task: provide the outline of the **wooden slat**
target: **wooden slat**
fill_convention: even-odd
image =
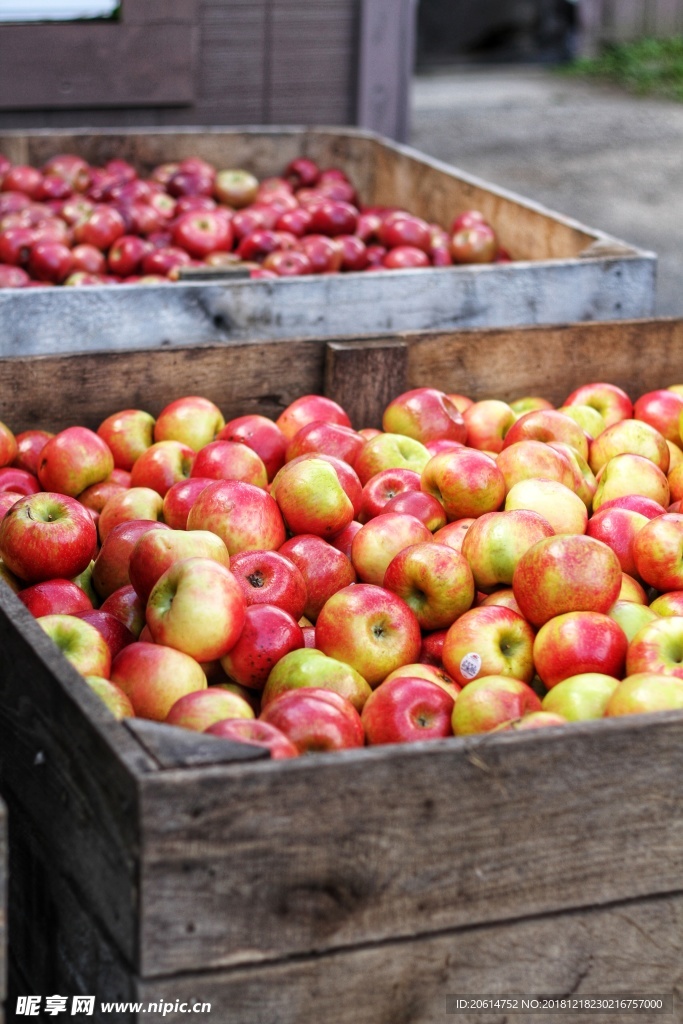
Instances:
[[[32,840],[49,853],[52,861],[83,893],[92,911],[132,962],[136,945],[138,819],[135,774],[154,770],[155,763],[94,695],[8,587],[0,585],[0,784],[12,823],[18,807],[26,809]]]
[[[121,959],[65,881],[38,861],[28,846],[22,845],[12,883],[17,910],[11,967],[14,991],[37,992],[96,994],[95,1024],[110,1024],[111,1014],[101,1014],[101,999],[144,1000],[145,1008],[154,1003],[211,1002],[211,1016],[229,1024],[263,1024],[264,1019],[282,1024],[316,1024],[325,1019],[340,1024],[374,1024],[408,1020],[413,1024],[439,1024],[446,1019],[446,999],[461,994],[499,994],[537,996],[620,994],[629,991],[680,998],[680,935],[683,924],[683,893],[616,903],[608,906],[467,929],[249,968],[184,974],[147,981],[136,976]],[[577,1024],[587,1017],[596,1024],[614,1024],[615,1014],[509,1015],[523,1024],[554,1020]],[[179,1022],[188,1016],[166,1010],[116,1018],[123,1024]],[[503,1015],[460,1014],[455,1019],[471,1024],[503,1020]],[[30,927],[48,906],[51,910],[51,929]],[[27,893],[42,892],[41,906],[27,900]],[[632,1020],[651,1019],[642,1014]]]
[[[249,0],[232,0],[228,6],[224,0],[202,0],[200,8],[201,58],[197,65],[197,106],[204,116],[192,117],[193,121],[206,124],[265,124],[265,81],[264,68],[266,3]],[[183,115],[187,124],[187,113],[179,111],[175,114],[180,119]]]
[[[121,17],[124,24],[139,24],[152,25],[162,23],[182,23],[188,25],[195,25],[202,0],[125,0],[121,8]],[[232,7],[235,0],[231,0]]]
[[[424,934],[683,889],[680,753],[683,711],[654,716],[577,724],[533,737],[481,737],[370,750],[239,768],[159,773],[141,779],[141,807],[145,825],[139,877],[146,897],[141,917],[140,974],[145,977],[280,958]],[[623,798],[624,764],[628,764],[628,799]]]
[[[0,360],[0,419],[24,424],[23,429],[43,423],[55,430],[62,429],[78,417],[79,422],[94,429],[112,411],[129,407],[143,408],[155,415],[170,401],[190,392],[201,394],[217,403],[227,419],[250,411],[276,418],[283,409],[304,391],[321,391],[325,353],[323,344],[310,342],[228,347],[220,346],[159,350],[151,361],[146,351],[97,353],[66,357],[50,356],[33,359]]]
[[[409,90],[415,59],[417,0],[362,0],[361,35],[358,74],[358,106],[357,123],[390,138],[405,142],[408,136]]]
[[[326,347],[326,357],[324,387],[325,394],[335,399],[347,412],[355,429],[370,427],[382,428],[382,413],[391,400],[407,388],[408,350],[405,342],[391,339],[385,341],[367,342],[329,342]]]
[[[190,103],[194,96],[194,67],[197,33],[191,25],[170,23],[152,26],[99,23],[64,23],[51,25],[4,25],[0,34],[0,109],[54,108],[133,105],[144,106]]]
[[[196,734],[192,730],[170,726],[165,724],[132,717],[124,722],[125,727],[134,735],[141,745],[162,768],[171,768],[194,767],[204,765],[254,761],[267,759],[269,755],[265,749],[254,746],[231,741],[211,735]]]

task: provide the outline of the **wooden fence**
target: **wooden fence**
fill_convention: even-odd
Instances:
[[[604,44],[632,41],[649,36],[662,37],[683,34],[683,0],[577,0],[579,28],[578,50],[581,56],[595,56]]]

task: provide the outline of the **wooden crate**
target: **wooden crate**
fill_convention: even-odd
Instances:
[[[88,126],[295,124],[359,125],[403,140],[407,137],[409,84],[412,69],[417,0],[237,0],[124,0],[119,22],[77,22],[0,25],[0,127],[20,129]]]
[[[306,153],[325,165],[340,164],[350,175],[365,202],[403,205],[429,220],[449,225],[457,212],[476,206],[496,225],[502,244],[516,258],[513,263],[295,278],[275,281],[235,280],[221,284],[193,283],[146,287],[0,289],[0,356],[118,348],[156,347],[261,338],[317,338],[391,331],[618,319],[651,315],[653,309],[656,257],[418,153],[366,132],[282,129],[187,131],[0,133],[0,149],[14,161],[39,164],[59,151],[74,151],[99,164],[116,155],[132,161],[144,172],[160,161],[198,154],[220,166],[244,164],[260,176],[278,173],[295,154]]]
[[[242,759],[244,747],[135,719],[122,724],[111,717],[9,589],[0,585],[0,784],[10,812],[10,959],[15,992],[97,995],[94,1020],[132,1023],[185,1020],[182,1010],[149,1010],[150,1003],[211,1002],[211,1018],[226,1024],[352,1024],[439,1024],[446,1019],[446,997],[465,993],[548,996],[679,993],[678,945],[683,915],[682,711],[576,724],[555,730],[470,737],[311,756],[286,762]],[[320,342],[312,340],[190,347],[167,351],[31,357],[0,360],[0,416],[18,430],[40,425],[57,429],[74,420],[95,426],[105,413],[141,403],[153,413],[181,393],[204,393],[230,416],[254,410],[274,415],[298,394],[316,390],[345,402],[356,426],[376,421],[386,400],[402,388],[431,383],[478,398],[542,393],[559,404],[570,390],[588,380],[610,379],[633,395],[683,379],[683,319],[496,330],[486,329]],[[104,1012],[101,1000],[140,1000],[146,1011]],[[462,1014],[463,1024],[488,1024],[491,1015]],[[577,1024],[584,1015],[569,1012],[556,1019]],[[519,1014],[520,1024],[556,1018]]]

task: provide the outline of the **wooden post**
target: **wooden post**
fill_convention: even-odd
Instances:
[[[358,125],[399,141],[406,141],[408,134],[409,89],[414,65],[416,32],[417,0],[361,0],[361,35],[359,51],[358,110]]]
[[[577,5],[578,9],[577,56],[584,58],[597,56],[600,46],[603,24],[604,0],[578,0]]]
[[[372,427],[381,428],[382,412],[389,402],[407,388],[407,372],[408,348],[406,343],[397,338],[360,342],[327,342],[326,347],[326,360],[324,380],[324,393],[339,403],[347,412],[355,428]]]

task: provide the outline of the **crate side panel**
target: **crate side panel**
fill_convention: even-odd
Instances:
[[[409,345],[408,381],[411,387],[432,386],[436,380],[445,392],[466,393],[477,400],[494,397],[509,401],[530,394],[540,394],[560,406],[573,389],[591,381],[608,381],[623,388],[634,399],[648,391],[667,386],[683,379],[683,321],[662,319],[650,321],[622,321],[498,330],[466,330],[458,333],[404,336]]]
[[[227,420],[252,411],[275,419],[291,401],[307,392],[323,392],[325,346],[315,341],[158,350],[151,362],[148,352],[102,352],[93,354],[0,360],[0,418],[12,422],[15,431],[43,425],[54,432],[77,422],[94,429],[111,413],[124,408],[143,408],[156,416],[170,401],[189,393],[200,394],[218,404]],[[55,389],[54,380],[60,379],[60,389]]]
[[[354,274],[269,281],[247,281],[218,285],[170,285],[142,288],[127,286],[80,289],[30,289],[30,296],[19,289],[0,289],[0,356],[49,352],[144,348],[254,339],[321,338],[400,331],[621,319],[650,316],[654,301],[655,257],[633,257],[445,268],[432,271],[387,271],[381,274]]]
[[[137,948],[137,820],[136,773],[152,768],[150,760],[94,695],[4,583],[0,587],[0,733],[1,737],[0,772],[3,797],[8,805],[10,822],[14,806],[22,807],[29,819],[34,841],[50,852],[53,867],[73,879],[88,897],[93,910],[132,961]]]
[[[677,890],[683,877],[680,854],[683,830],[680,742],[683,714],[675,712],[656,717],[572,725],[526,742],[515,736],[397,747],[237,770],[196,775],[170,772],[144,781],[141,921],[143,976],[259,961],[356,945]],[[625,760],[629,766],[629,799],[621,799]]]

